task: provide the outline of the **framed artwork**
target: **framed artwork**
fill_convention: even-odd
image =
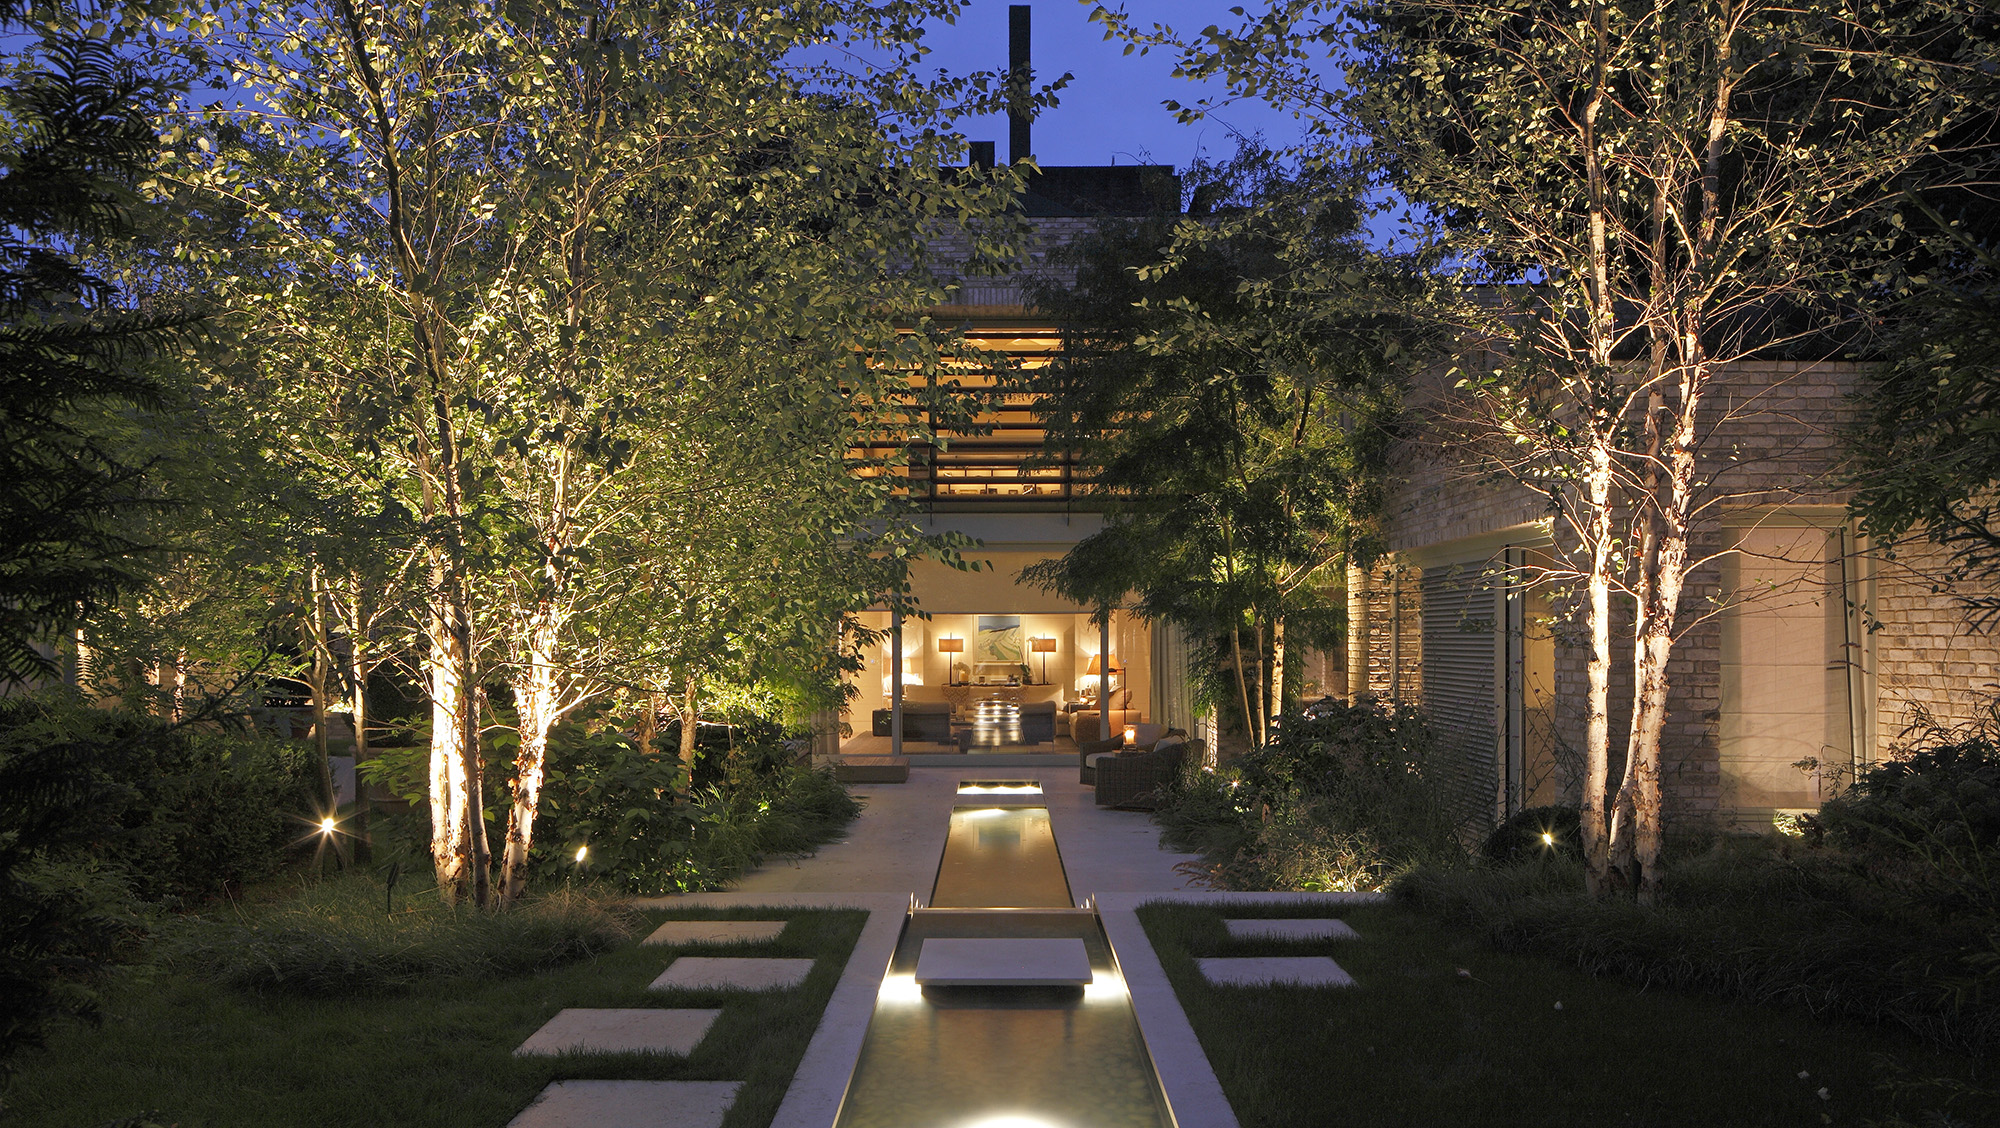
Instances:
[[[1001,663],[1019,666],[1025,662],[1025,656],[1021,625],[1019,616],[998,616],[980,615],[977,619],[977,631],[974,655],[975,663]]]

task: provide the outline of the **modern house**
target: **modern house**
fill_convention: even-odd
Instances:
[[[1168,633],[1114,608],[1102,629],[1085,608],[1018,581],[1021,568],[1062,553],[1103,526],[1074,461],[1060,453],[1029,466],[1043,451],[1044,435],[1030,401],[1012,395],[994,404],[969,432],[946,434],[937,444],[910,450],[902,491],[930,533],[956,532],[977,540],[982,547],[965,555],[981,569],[967,572],[929,561],[913,565],[911,596],[926,616],[895,617],[887,608],[863,614],[862,624],[886,635],[867,655],[836,750],[847,755],[996,751],[1073,754],[1074,722],[1102,724],[1093,704],[1107,687],[1114,703],[1112,723],[1193,723]],[[1036,235],[1030,261],[1011,276],[963,278],[950,304],[924,312],[934,321],[959,327],[969,341],[1028,371],[1045,364],[1060,346],[1059,327],[1029,304],[1028,291],[1037,282],[1063,279],[1048,253],[1109,217],[1141,216],[1180,208],[1180,183],[1170,166],[1045,166],[1031,176],[1018,208]],[[1010,8],[1010,67],[1022,74],[1029,64],[1028,7]],[[1010,161],[1030,154],[1029,123],[1017,115],[1010,121]],[[998,372],[975,371],[958,376],[967,388],[993,388]],[[974,144],[974,163],[993,161],[992,142]],[[819,751],[836,752],[829,734]]]

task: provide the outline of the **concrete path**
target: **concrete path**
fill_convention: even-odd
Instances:
[[[1157,827],[1146,813],[1096,808],[1092,789],[1079,784],[1073,763],[1059,768],[1018,768],[979,770],[975,767],[913,767],[906,784],[858,785],[851,789],[866,807],[845,838],[804,859],[776,861],[743,877],[731,890],[735,893],[915,893],[927,903],[943,849],[952,806],[978,804],[975,798],[958,799],[955,791],[962,778],[1039,778],[1072,893],[1079,900],[1098,893],[1173,891],[1194,888],[1189,877],[1174,867],[1200,859],[1160,848]]]

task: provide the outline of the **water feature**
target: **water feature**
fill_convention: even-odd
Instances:
[[[1074,907],[1046,808],[1018,806],[954,808],[929,908],[912,909],[881,990],[837,1124],[839,1128],[1169,1128],[1172,1124],[1121,977],[1094,910]],[[919,987],[913,975],[926,939],[1073,939],[1081,941],[1090,961],[1091,983],[1080,987]],[[1033,781],[967,781],[1021,787]]]

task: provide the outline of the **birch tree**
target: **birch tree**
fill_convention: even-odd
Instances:
[[[1757,0],[1491,4],[1451,0],[1345,6],[1297,0],[1256,19],[1183,42],[1162,29],[1142,33],[1118,13],[1100,13],[1115,29],[1180,48],[1186,74],[1226,77],[1235,93],[1270,98],[1306,113],[1329,143],[1358,147],[1419,210],[1427,238],[1461,266],[1463,282],[1492,284],[1484,304],[1466,303],[1463,350],[1479,356],[1459,372],[1458,398],[1448,406],[1492,468],[1546,494],[1563,528],[1589,639],[1583,834],[1592,890],[1657,895],[1661,836],[1660,750],[1674,641],[1691,619],[1682,602],[1687,576],[1704,563],[1691,536],[1724,493],[1707,457],[1721,412],[1706,400],[1719,370],[1756,355],[1828,355],[1897,218],[1897,176],[1931,154],[1963,106],[1947,94],[1968,63],[1951,46],[1976,11],[1947,1],[1888,9],[1837,2],[1802,7]],[[1609,677],[1621,636],[1636,688],[1629,725],[1614,742]],[[1614,596],[1633,608],[1628,629],[1618,624]]]
[[[414,516],[428,577],[420,593],[431,704],[433,852],[440,885],[484,903],[488,871],[476,701],[487,681],[508,681],[522,733],[501,882],[508,896],[520,893],[550,725],[579,703],[609,691],[604,625],[619,613],[622,566],[600,540],[638,544],[634,498],[649,490],[686,502],[702,478],[665,454],[716,413],[690,405],[736,402],[734,448],[750,453],[806,449],[833,507],[794,492],[787,518],[851,532],[881,514],[884,486],[846,473],[858,428],[876,428],[912,376],[936,371],[950,333],[898,328],[890,312],[938,304],[944,291],[927,243],[944,225],[983,226],[975,256],[1005,257],[1013,170],[962,175],[963,140],[938,127],[959,111],[999,105],[997,82],[912,80],[920,21],[954,11],[953,4],[872,5],[359,3],[333,0],[209,25],[236,91],[184,136],[174,183],[235,214],[247,251],[222,251],[217,266],[263,365],[261,385],[281,403],[296,372],[326,374],[313,417],[348,420],[332,442],[385,464],[383,476]],[[718,382],[713,357],[754,348],[757,362]],[[810,64],[844,46],[871,52],[869,67]]]

